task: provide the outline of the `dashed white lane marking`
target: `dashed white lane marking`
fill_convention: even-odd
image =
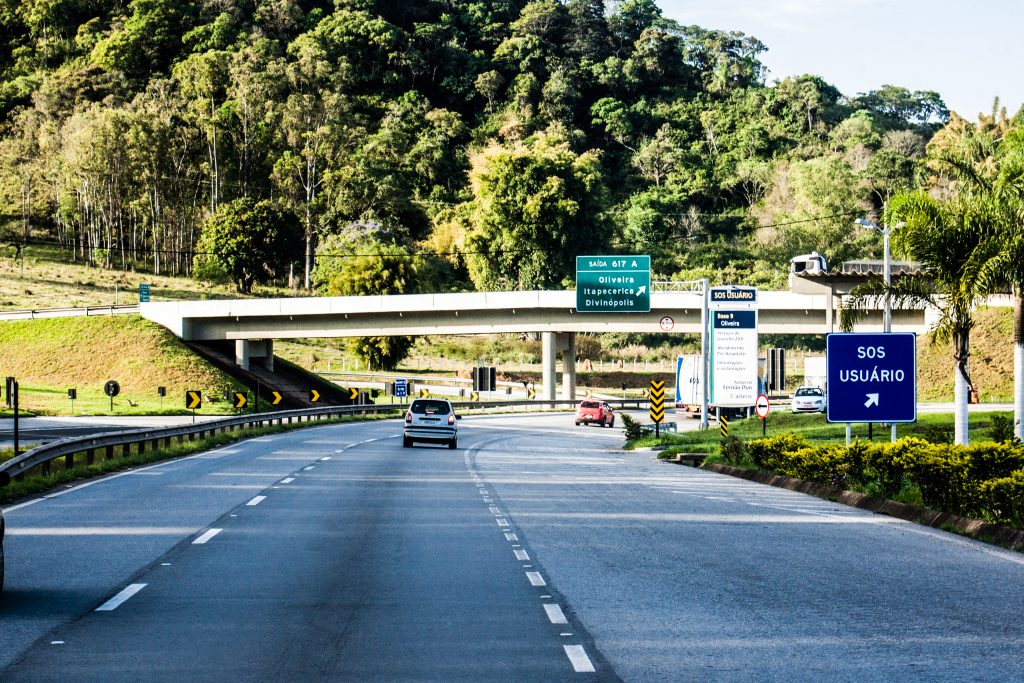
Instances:
[[[498,518],[497,521],[496,519],[497,523],[500,527],[509,527],[509,525],[508,521],[502,518]]]
[[[57,640],[53,641],[51,641],[50,645],[62,645],[66,644],[65,641]]]
[[[128,586],[108,601],[97,607],[95,611],[113,611],[133,596],[144,588],[148,584],[142,583],[132,584]]]
[[[500,510],[498,507],[494,506],[489,506],[489,511],[493,514],[498,515],[496,514],[500,514]]]
[[[288,484],[294,481],[296,479],[293,477],[289,477],[284,479],[279,483],[284,484]]]
[[[322,461],[328,461],[332,459],[332,456],[325,456],[319,459]]]
[[[506,541],[507,540],[511,542],[512,541],[518,541],[517,535],[514,533],[509,532],[505,532]]]
[[[194,539],[193,544],[204,544],[214,537],[223,530],[219,528],[211,528],[195,540]]]
[[[528,553],[524,550],[519,549],[513,551],[517,560],[522,561],[527,561],[530,559]]]
[[[559,604],[544,604],[543,606],[548,617],[552,624],[567,624],[568,622]]]
[[[315,468],[315,465],[310,465],[303,468],[304,471],[309,471]]]
[[[539,572],[525,572],[526,575],[532,586],[538,587],[541,586],[545,586],[546,582]]]
[[[245,504],[248,506],[254,506],[258,505],[266,499],[266,496],[260,495],[261,496],[256,496]]]
[[[587,655],[585,650],[582,645],[564,645],[563,648],[573,667],[575,672],[594,672],[596,671],[591,661]]]

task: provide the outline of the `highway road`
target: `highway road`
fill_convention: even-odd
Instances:
[[[620,451],[621,430],[577,427],[563,414],[467,417],[461,422],[460,448],[402,448],[398,421],[324,426],[251,440],[206,453],[100,479],[7,507],[7,584],[0,602],[0,681],[242,680],[459,681],[709,681],[1022,680],[1024,556],[861,510]]]

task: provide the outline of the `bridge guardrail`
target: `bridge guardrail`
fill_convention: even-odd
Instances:
[[[69,437],[38,446],[0,464],[0,486],[5,486],[13,479],[23,476],[35,467],[42,467],[44,475],[48,473],[52,462],[63,456],[67,469],[74,467],[76,455],[85,454],[87,466],[93,464],[98,451],[103,451],[105,459],[110,460],[114,458],[116,448],[121,447],[123,456],[129,455],[132,445],[136,446],[136,453],[144,453],[148,444],[155,450],[161,443],[167,448],[175,438],[179,443],[230,430],[306,421],[317,421],[354,414],[402,412],[407,404],[368,404],[364,405],[333,406],[264,413],[246,414],[174,427],[137,429],[108,432],[94,436]],[[529,406],[538,407],[575,407],[577,400],[556,400],[552,401],[522,400],[518,401],[495,401],[453,402],[453,406],[467,410]],[[641,407],[649,402],[645,398],[610,402],[623,408],[629,406]]]
[[[126,305],[92,306],[80,307],[21,310],[0,312],[0,321],[27,320],[45,318],[93,316],[98,315],[139,314],[139,306],[136,304]]]

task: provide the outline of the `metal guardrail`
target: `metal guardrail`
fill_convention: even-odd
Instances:
[[[41,309],[24,310],[0,312],[0,321],[6,321],[27,320],[45,318],[94,316],[99,315],[139,314],[139,307],[136,303],[131,305],[116,305],[89,307]]]
[[[94,464],[97,451],[103,451],[106,460],[114,459],[116,448],[121,447],[123,456],[128,456],[134,444],[137,454],[145,452],[147,445],[154,450],[160,447],[161,440],[166,448],[175,440],[179,443],[203,438],[208,435],[250,427],[257,427],[315,421],[358,414],[400,412],[406,408],[405,404],[368,404],[362,405],[336,406],[241,415],[175,427],[125,430],[84,437],[69,437],[41,445],[0,464],[0,486],[6,486],[13,478],[22,477],[33,468],[42,467],[43,475],[49,472],[51,462],[63,457],[67,469],[74,467],[76,455],[84,454],[87,465]],[[466,410],[525,407],[575,407],[579,400],[557,400],[551,401],[524,400],[520,401],[495,401],[453,402],[454,407]],[[610,402],[621,407],[643,407],[649,402],[645,399]]]

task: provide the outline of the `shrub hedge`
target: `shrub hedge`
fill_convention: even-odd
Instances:
[[[790,433],[749,442],[745,447],[753,463],[759,468],[814,482],[867,491],[890,499],[909,485],[917,485],[925,506],[956,515],[977,518],[1024,528],[1024,446],[1015,442],[995,443],[990,442],[967,446],[930,442],[915,438],[905,438],[893,443],[854,441],[849,447],[838,445],[814,445],[799,435]]]

